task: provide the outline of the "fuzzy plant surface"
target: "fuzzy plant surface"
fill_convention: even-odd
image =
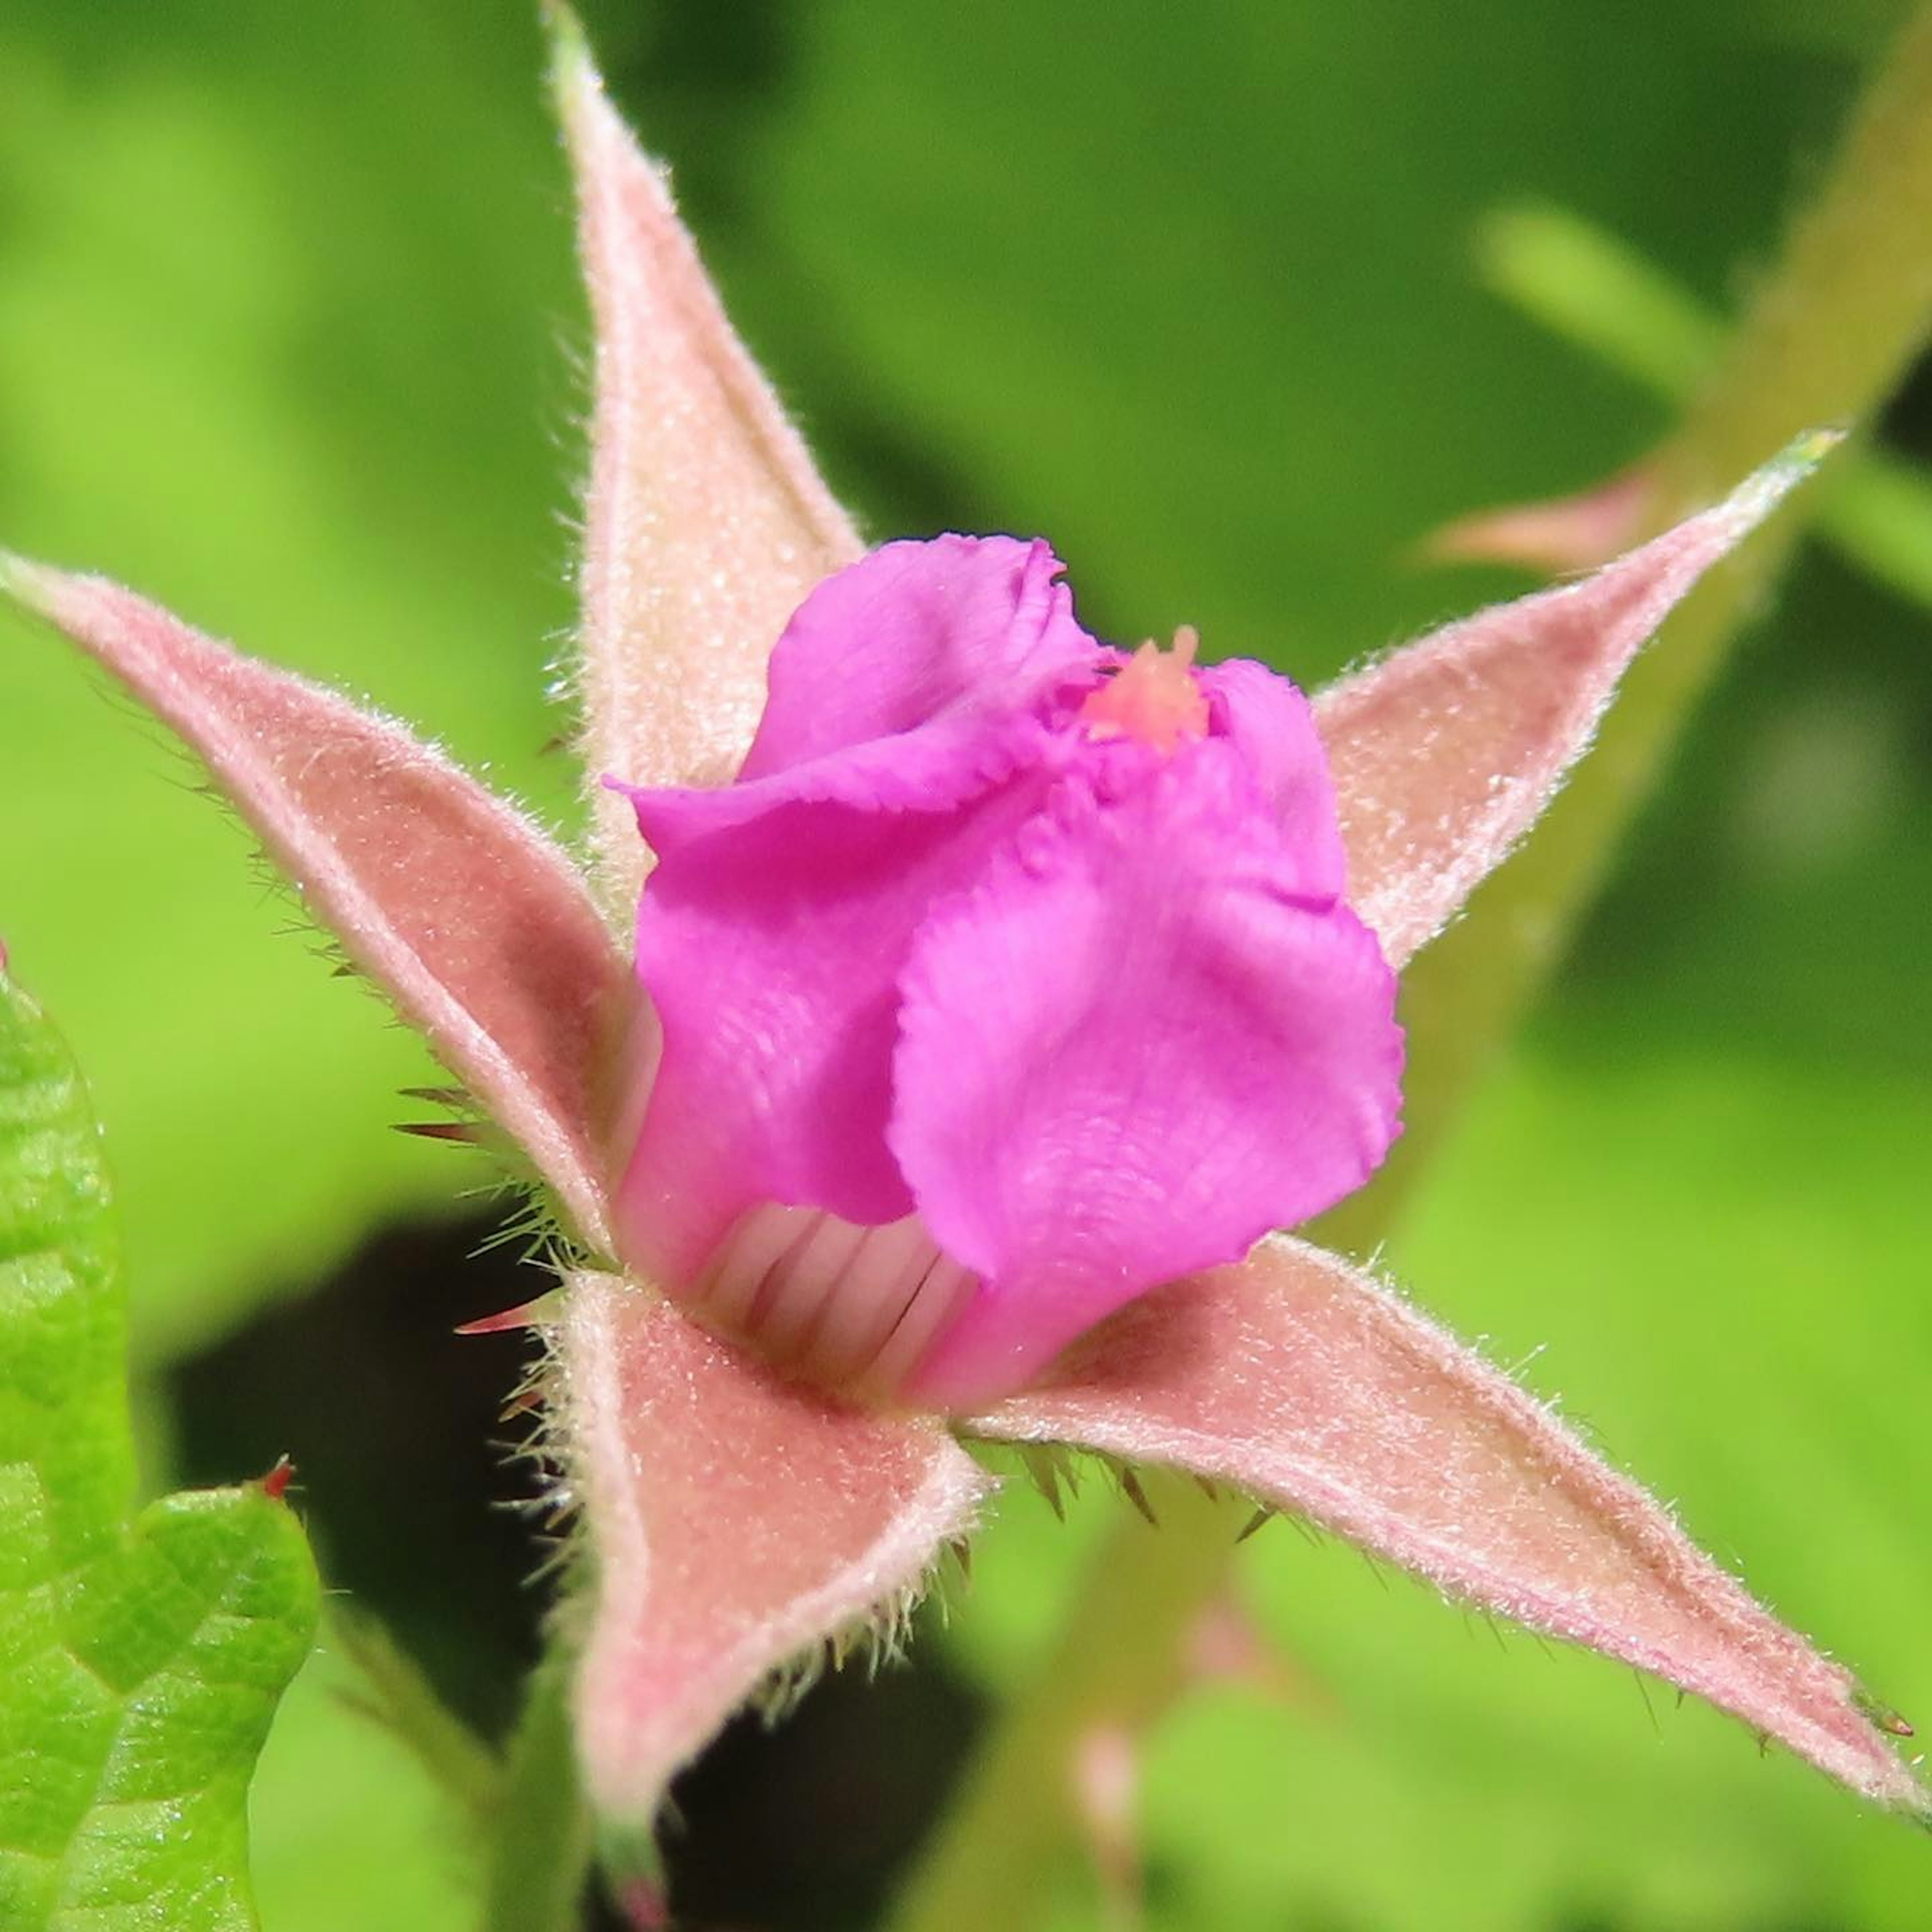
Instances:
[[[582,860],[406,728],[228,647],[106,580],[0,558],[0,585],[68,634],[190,746],[354,963],[422,1033],[459,1084],[460,1132],[508,1154],[551,1204],[562,1292],[500,1318],[544,1337],[550,1441],[581,1520],[566,1636],[577,1756],[611,1845],[646,1839],[674,1777],[747,1699],[857,1634],[894,1633],[942,1553],[973,1533],[994,1488],[976,1440],[1168,1468],[1321,1523],[1482,1609],[1588,1646],[1702,1696],[1879,1803],[1922,1814],[1924,1792],[1852,1679],[1694,1547],[1666,1508],[1367,1266],[1289,1232],[1365,1181],[1395,1130],[1395,978],[1527,835],[1588,745],[1625,670],[1670,610],[1816,466],[1832,439],[1808,438],[1706,508],[1584,580],[1456,623],[1309,696],[1261,668],[1120,652],[1087,634],[1045,543],[957,536],[868,549],[735,336],[656,170],[610,106],[580,38],[559,22],[556,79],[598,338],[575,675],[594,832]]]
[[[319,1584],[305,1535],[283,1496],[286,1469],[235,1488],[172,1495],[134,1510],[134,1461],[125,1384],[125,1316],[100,1136],[82,1081],[59,1036],[13,979],[0,972],[0,1923],[15,1932],[94,1932],[160,1925],[182,1932],[244,1932],[256,1924],[248,1869],[247,1798],[250,1779],[280,1696],[308,1652],[318,1616]]]

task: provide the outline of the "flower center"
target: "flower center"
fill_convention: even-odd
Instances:
[[[1126,664],[1086,698],[1078,716],[1090,736],[1101,740],[1131,737],[1148,744],[1163,757],[1170,756],[1180,742],[1197,740],[1207,735],[1208,705],[1195,676],[1194,662],[1199,639],[1192,626],[1178,628],[1171,651],[1149,641],[1141,646]]]
[[[820,1210],[766,1204],[746,1211],[734,1225],[684,1304],[700,1322],[752,1348],[784,1372],[847,1394],[890,1401],[977,1284],[970,1273],[942,1256],[916,1216],[882,1226],[859,1226]]]

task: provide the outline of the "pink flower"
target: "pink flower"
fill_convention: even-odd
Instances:
[[[1817,452],[1781,460],[1724,502],[1580,583],[1477,615],[1303,700],[1253,667],[1121,668],[1076,627],[1046,554],[998,538],[863,552],[725,320],[664,193],[566,36],[558,75],[599,337],[580,662],[586,765],[632,788],[602,794],[588,877],[539,830],[400,727],[212,641],[113,584],[5,559],[0,581],[95,656],[190,742],[324,920],[528,1158],[579,1258],[553,1330],[556,1429],[586,1520],[577,1721],[592,1793],[620,1821],[649,1819],[672,1774],[774,1669],[908,1600],[945,1545],[970,1531],[991,1484],[955,1430],[1174,1465],[1312,1517],[1464,1597],[1694,1689],[1879,1801],[1923,1812],[1926,1801],[1842,1670],[1774,1620],[1644,1495],[1499,1373],[1346,1259],[1260,1230],[1311,1210],[1364,1175],[1393,1130],[1396,1049],[1385,984],[1526,831],[1585,745],[1624,666],[1676,600],[1774,505]],[[935,1343],[884,1373],[856,1328],[822,1359],[755,1300],[731,1319],[763,1346],[849,1383],[869,1370],[925,1407],[836,1401],[691,1320],[635,1270],[645,1256],[676,1294],[722,1324],[777,1211],[820,1217],[809,1240],[912,1217],[956,1269],[964,1312],[934,1302]],[[826,1293],[856,1278],[820,1250],[776,1278]],[[662,1067],[644,1087],[658,1041],[620,942],[636,917],[639,965],[663,1018]],[[658,847],[661,869],[638,911],[647,856],[634,816]],[[835,1311],[860,1323],[883,1304],[861,1294]]]
[[[1244,1257],[1269,1231],[1305,1220],[1360,1186],[1389,1147],[1400,1102],[1394,979],[1374,937],[1342,901],[1344,854],[1326,763],[1306,702],[1288,682],[1250,662],[1202,671],[1150,646],[1130,662],[1082,631],[1046,544],[948,537],[886,545],[814,590],[775,646],[769,704],[736,782],[728,788],[627,789],[657,860],[638,920],[637,969],[663,1027],[663,1051],[616,1206],[621,1251],[707,1322],[828,1383],[958,1408],[1013,1392],[1103,1315],[1163,1282]]]

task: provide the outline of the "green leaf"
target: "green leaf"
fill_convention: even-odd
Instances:
[[[98,1130],[65,1045],[10,980],[0,980],[0,1924],[69,1932],[166,1924],[174,1932],[222,1932],[254,1925],[247,1872],[246,1798],[249,1778],[279,1696],[308,1652],[317,1615],[318,1583],[304,1533],[271,1484],[165,1497],[128,1520],[134,1459],[124,1387],[125,1321]]]
[[[250,1790],[249,1809],[254,1888],[263,1922],[278,1932],[476,1932],[479,1903],[467,1821],[404,1738],[369,1720],[366,1672],[335,1651],[332,1616],[317,1647],[282,1700]]]

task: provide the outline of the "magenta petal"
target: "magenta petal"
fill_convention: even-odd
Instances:
[[[1046,751],[1047,728],[1029,716],[958,715],[936,720],[896,736],[872,740],[765,777],[716,788],[640,788],[607,778],[607,788],[631,800],[639,831],[661,862],[676,857],[694,844],[764,822],[774,830],[785,807],[815,805],[843,806],[866,813],[936,814],[970,804],[1023,767],[1039,763]],[[782,863],[782,848],[774,846],[771,861]]]
[[[1162,764],[1145,754],[1126,784],[1070,778],[976,890],[934,910],[907,967],[891,1142],[925,1221],[944,1252],[982,1277],[980,1290],[910,1385],[920,1398],[952,1406],[1019,1385],[1067,1340],[1125,1300],[1174,1276],[1242,1256],[1265,1232],[1304,1220],[1361,1185],[1396,1131],[1402,1036],[1393,1020],[1394,980],[1372,936],[1342,904],[1300,896],[1296,863],[1232,747],[1210,739]]]
[[[1342,893],[1346,884],[1345,856],[1327,755],[1308,698],[1288,680],[1252,661],[1234,659],[1202,672],[1200,686],[1208,698],[1214,731],[1232,743],[1262,791],[1286,847],[1295,854],[1301,890],[1310,893]]]
[[[1398,968],[1438,931],[1539,817],[1587,743],[1629,662],[1698,578],[1767,516],[1793,485],[1810,473],[1834,438],[1808,438],[1752,477],[1726,502],[1688,520],[1582,581],[1490,609],[1420,640],[1320,694],[1315,706],[1334,779],[1348,860],[1350,897]]]
[[[970,1426],[1006,1440],[1075,1442],[1130,1460],[1168,1464],[1222,1481],[1324,1526],[1486,1610],[1617,1658],[1710,1700],[1871,1798],[1924,1815],[1928,1794],[1864,1711],[1852,1676],[1775,1619],[1687,1539],[1665,1508],[1602,1460],[1510,1379],[1365,1274],[1334,1256],[1286,1238],[1270,1242],[1247,1262],[1157,1290],[1076,1344],[1044,1386],[1000,1404]]]
[[[992,1486],[984,1472],[936,1423],[832,1406],[700,1331],[650,1291],[607,1275],[572,1276],[561,1336],[562,1421],[595,1556],[594,1598],[574,1696],[578,1739],[590,1797],[601,1813],[619,1820],[648,1822],[658,1809],[668,1780],[771,1676],[820,1644],[872,1625],[890,1636],[946,1544],[968,1533]]]
[[[769,704],[740,776],[759,779],[832,753],[964,712],[1019,712],[1058,675],[1100,663],[1100,650],[1073,620],[1070,590],[1057,580],[1064,568],[1044,542],[946,535],[927,542],[890,542],[818,586],[793,616],[771,654]]]
[[[1055,580],[1063,567],[1044,543],[952,536],[889,544],[820,585],[794,617],[772,654],[770,704],[737,782],[725,787],[638,787],[614,776],[606,784],[632,799],[640,830],[661,862],[694,842],[761,819],[790,802],[839,802],[869,811],[935,812],[968,802],[1016,770],[1046,755],[1048,728],[1036,714],[1055,685],[1113,659],[1072,621],[1069,592]]]
[[[424,1034],[440,1059],[526,1151],[593,1246],[608,1246],[602,1163],[596,1150],[592,1081],[617,1004],[629,998],[624,965],[568,859],[524,818],[407,732],[296,677],[232,652],[118,586],[0,557],[0,586],[58,626],[186,741],[348,954]]]
[[[813,586],[860,554],[860,543],[730,324],[674,210],[663,173],[643,154],[606,98],[580,39],[564,25],[557,52],[556,92],[578,189],[580,253],[596,325],[596,404],[586,506],[580,662],[585,761],[593,778],[613,771],[638,784],[722,783],[750,743],[764,700],[766,659],[784,622]],[[601,896],[614,916],[628,920],[646,860],[620,802],[600,796],[597,848]]]
[[[934,896],[964,887],[1038,798],[1038,785],[1022,777],[952,809],[888,811],[788,795],[796,772],[712,794],[640,794],[639,819],[650,830],[662,811],[722,818],[722,829],[670,842],[639,910],[637,966],[662,1024],[663,1051],[640,1136],[619,1192],[618,1223],[626,1258],[669,1286],[688,1288],[739,1213],[764,1201],[815,1206],[855,1223],[893,1222],[910,1213],[913,1202],[885,1144],[901,970]],[[764,799],[767,808],[740,819],[736,806]]]

